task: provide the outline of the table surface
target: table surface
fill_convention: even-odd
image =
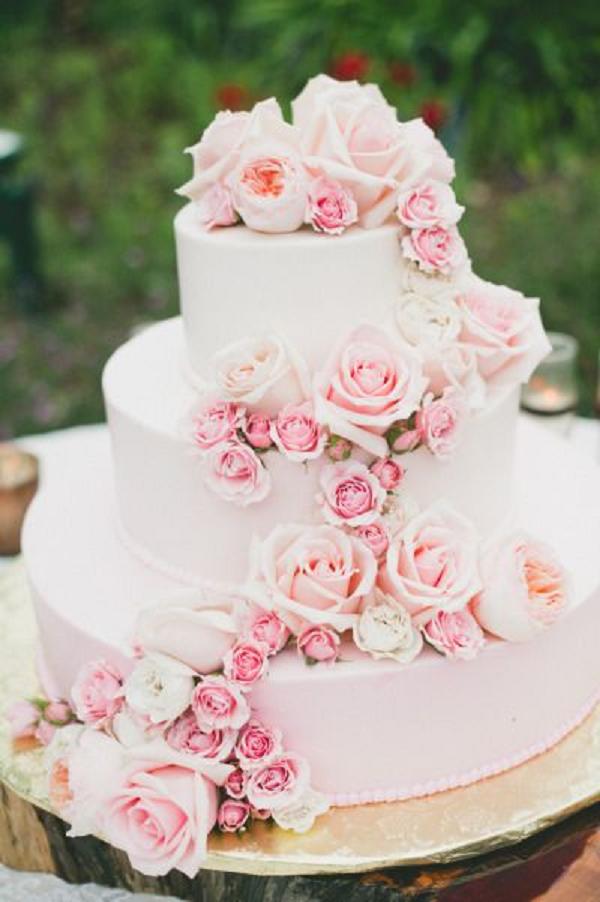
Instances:
[[[562,823],[516,846],[455,865],[426,868],[397,868],[371,878],[383,880],[381,888],[389,890],[389,898],[433,900],[444,902],[531,902],[538,899],[547,902],[600,902],[600,803]],[[0,901],[20,902],[36,897],[53,902],[97,901],[101,899],[122,902],[134,897],[122,890],[109,890],[94,886],[70,887],[55,877],[17,873],[0,866]],[[21,438],[18,443],[40,458],[44,480],[60,479],[64,468],[62,449],[66,430]],[[535,418],[555,431],[561,431],[584,453],[600,461],[600,422],[578,418],[561,422]],[[0,568],[11,561],[6,558],[0,558]],[[104,426],[74,427],[98,430]],[[369,875],[364,875],[365,887],[369,881]],[[149,902],[153,896],[139,896]]]

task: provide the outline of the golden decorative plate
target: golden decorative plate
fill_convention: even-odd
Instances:
[[[244,835],[211,835],[206,869],[271,876],[282,875],[359,872],[391,866],[449,862],[518,842],[600,799],[600,705],[595,708],[585,721],[551,750],[514,769],[470,786],[413,800],[334,809],[319,819],[313,829],[305,835],[296,835],[265,824],[256,824]],[[22,562],[17,562],[0,575],[0,631],[3,636],[3,653],[0,657],[0,707],[2,714],[13,701],[39,692],[34,669],[35,624]],[[38,807],[51,810],[45,787],[42,751],[38,750],[15,752],[10,744],[5,717],[0,718],[0,778],[16,793]]]

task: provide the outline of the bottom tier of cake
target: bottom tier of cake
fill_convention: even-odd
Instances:
[[[516,765],[551,746],[580,721],[596,702],[600,689],[600,658],[596,649],[600,627],[600,579],[598,553],[600,542],[600,470],[548,432],[525,421],[519,424],[517,467],[518,524],[554,546],[572,575],[573,609],[563,620],[531,643],[516,644],[492,641],[473,662],[452,662],[428,649],[409,666],[371,660],[349,645],[337,666],[307,667],[292,650],[276,657],[268,678],[253,691],[252,702],[260,718],[283,729],[286,745],[310,761],[313,785],[338,805],[405,798],[465,784]],[[31,507],[24,534],[24,552],[40,631],[39,672],[45,691],[53,696],[66,696],[81,664],[101,656],[126,669],[130,662],[128,646],[138,610],[176,596],[187,589],[146,566],[120,541],[115,512],[108,435],[98,429],[75,433],[67,450],[69,485],[49,482]]]

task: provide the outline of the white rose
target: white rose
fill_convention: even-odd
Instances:
[[[395,321],[401,336],[411,345],[419,350],[426,359],[441,349],[449,346],[456,341],[460,331],[462,322],[460,311],[454,300],[453,293],[450,288],[443,286],[437,295],[428,296],[412,291],[405,291],[397,301],[395,308]]]
[[[179,662],[160,654],[149,654],[140,660],[125,682],[124,686],[125,698],[129,706],[136,712],[149,718],[152,723],[160,723],[174,719],[188,707],[194,687],[193,670]]]
[[[147,652],[155,652],[175,659],[200,674],[211,673],[221,667],[223,657],[236,640],[238,632],[238,618],[243,606],[243,601],[239,596],[216,588],[198,589],[192,595],[179,598],[142,611],[138,617],[135,630],[135,642]]]
[[[298,833],[308,832],[312,827],[316,818],[329,810],[329,804],[325,795],[309,788],[298,801],[278,810],[273,811],[273,819],[280,828]]]
[[[391,597],[376,589],[374,602],[365,608],[353,628],[353,639],[358,648],[368,653],[375,659],[390,658],[400,663],[408,663],[414,659],[422,649],[423,641],[420,631],[414,627],[410,615],[404,606]]]
[[[261,337],[245,338],[231,344],[217,352],[213,359],[213,375],[218,390],[225,398],[243,404],[251,411],[260,408],[260,413],[272,417],[285,405],[306,400],[310,393],[310,381],[305,363],[300,356],[275,335]]]

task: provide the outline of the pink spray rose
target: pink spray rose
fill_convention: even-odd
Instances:
[[[402,224],[411,229],[422,229],[438,225],[447,226],[455,224],[459,221],[465,209],[457,203],[453,190],[446,183],[429,180],[424,182],[415,188],[411,188],[399,196],[397,210],[397,215]]]
[[[202,228],[208,231],[217,226],[231,226],[237,221],[237,215],[234,208],[230,189],[225,185],[216,181],[200,198],[196,205],[196,217]]]
[[[306,216],[306,221],[312,224],[315,230],[335,235],[340,234],[349,226],[357,221],[357,206],[351,191],[338,182],[322,177],[312,180],[309,186]]]
[[[413,260],[424,272],[431,273],[437,272],[447,276],[464,265],[468,259],[464,243],[456,227],[450,226],[435,225],[430,227],[414,230],[403,237],[401,242],[403,253],[409,260]]]
[[[250,710],[242,690],[219,675],[213,677],[203,677],[194,689],[191,704],[199,725],[203,730],[210,731],[217,729],[238,729],[249,720]]]
[[[64,726],[73,720],[73,712],[70,706],[66,701],[56,700],[48,703],[44,709],[43,715],[45,720],[55,726]]]
[[[520,531],[502,538],[487,549],[482,561],[483,589],[476,602],[474,612],[480,624],[491,633],[509,641],[524,641],[534,637],[559,619],[568,607],[569,594],[566,573],[551,548]]]
[[[257,574],[257,592],[264,585],[265,605],[272,605],[296,635],[308,624],[327,624],[341,630],[351,627],[363,599],[373,589],[376,573],[376,562],[372,554],[360,540],[332,526],[311,526],[288,525],[276,527],[256,550],[254,566]]]
[[[14,740],[21,740],[35,737],[35,733],[41,716],[40,710],[37,706],[26,700],[20,700],[12,705],[6,714],[9,721],[11,737]]]
[[[165,738],[167,742],[173,749],[206,758],[220,760],[226,760],[230,754],[234,745],[237,731],[229,729],[216,729],[206,732],[200,728],[195,713],[189,709],[176,719],[167,731]]]
[[[374,476],[376,476],[384,490],[388,492],[397,489],[405,475],[405,469],[396,461],[389,456],[384,458],[379,458],[376,462],[372,464],[370,469]]]
[[[206,856],[206,837],[216,822],[217,808],[216,790],[215,785],[193,770],[174,765],[155,766],[150,769],[140,766],[139,770],[124,775],[121,782],[116,782],[102,808],[101,821],[102,834],[110,844],[125,851],[135,869],[149,876],[162,876],[175,868],[193,879]]]
[[[414,429],[407,429],[401,432],[394,440],[392,446],[392,450],[398,454],[407,453],[416,449],[422,443],[422,436],[420,430],[416,428]]]
[[[262,644],[248,639],[241,639],[227,652],[223,660],[225,677],[242,689],[248,689],[265,675],[268,666],[267,651]]]
[[[236,800],[240,800],[244,798],[246,794],[248,779],[248,774],[238,766],[231,771],[223,785],[225,790],[229,797]]]
[[[272,441],[270,433],[271,425],[269,418],[259,413],[252,413],[247,418],[244,427],[244,433],[249,443],[256,449],[265,450],[272,446]]]
[[[335,462],[346,460],[351,456],[353,447],[351,442],[337,435],[331,435],[327,444],[327,455],[329,459]]]
[[[220,830],[224,832],[238,832],[244,828],[249,820],[251,810],[250,806],[247,802],[230,799],[226,799],[221,804],[218,811],[217,823]]]
[[[236,755],[243,770],[252,770],[267,763],[280,754],[282,750],[281,745],[281,735],[280,731],[267,728],[255,720],[249,722],[241,731],[236,746]]]
[[[364,464],[351,460],[328,465],[321,470],[320,485],[322,491],[318,498],[323,515],[328,522],[337,525],[359,526],[376,521],[386,499],[386,493],[378,478]]]
[[[479,371],[485,380],[495,386],[526,382],[537,365],[552,348],[544,331],[539,312],[539,300],[525,297],[520,293],[504,286],[498,286],[472,276],[458,299],[463,316],[463,325],[459,339],[475,350]]]
[[[323,368],[315,377],[315,409],[319,421],[327,424],[333,433],[348,439],[376,456],[383,457],[387,452],[387,444],[383,435],[395,421],[408,418],[418,407],[426,386],[419,357],[407,346],[400,346],[381,329],[375,326],[363,325],[351,331],[339,344]]]
[[[431,393],[425,396],[421,410],[417,413],[416,424],[423,441],[431,452],[439,459],[446,459],[452,455],[460,442],[469,414],[468,405],[464,393],[453,387],[447,387],[440,398],[434,398]]]
[[[204,400],[199,408],[193,415],[193,439],[196,446],[204,452],[234,437],[237,429],[243,417],[244,409],[235,403],[227,401],[219,401],[209,398]]]
[[[380,588],[402,604],[412,615],[431,608],[454,612],[466,606],[481,588],[478,561],[478,536],[471,523],[440,501],[410,519],[398,537],[390,543],[385,561],[380,570],[378,580]]]
[[[297,641],[297,647],[300,654],[310,662],[320,662],[333,663],[337,658],[339,652],[340,638],[336,631],[325,625],[307,626],[299,635]]]
[[[217,446],[211,450],[205,462],[204,479],[207,486],[224,500],[232,502],[244,507],[264,500],[271,488],[271,479],[268,471],[263,465],[252,448],[234,439],[230,439],[223,444]]]
[[[372,523],[361,526],[357,528],[355,534],[371,551],[377,560],[384,556],[389,546],[390,538],[390,534],[388,528],[382,520],[377,520]]]
[[[309,769],[307,763],[300,757],[290,754],[284,754],[252,772],[248,781],[247,794],[248,800],[253,807],[259,809],[268,809],[272,811],[283,808],[299,799],[308,788],[309,780]]]
[[[260,644],[265,648],[268,655],[275,655],[285,646],[290,634],[289,630],[279,616],[273,611],[265,611],[259,608],[251,614],[247,634],[248,638]]]
[[[308,401],[299,404],[289,404],[284,406],[273,421],[271,427],[271,438],[283,454],[291,460],[298,461],[305,461],[319,457],[323,451],[327,438],[325,430],[315,420],[312,403]]]
[[[426,639],[436,650],[449,657],[464,660],[470,660],[476,656],[485,644],[484,634],[475,618],[467,607],[455,612],[438,611],[423,625],[423,633]]]
[[[79,671],[72,689],[72,697],[75,710],[78,718],[85,723],[99,728],[104,726],[124,705],[123,678],[119,671],[111,665],[102,661],[95,661],[83,666]]]

